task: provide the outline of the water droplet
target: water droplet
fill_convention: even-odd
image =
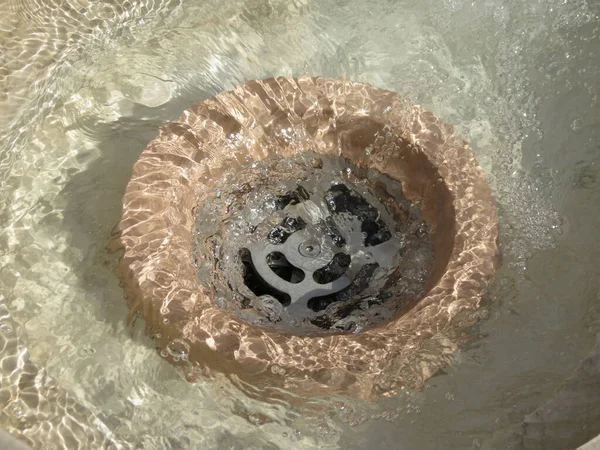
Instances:
[[[326,423],[322,423],[318,424],[318,429],[319,433],[323,436],[328,436],[332,434],[332,431],[330,426]]]
[[[583,121],[580,117],[574,119],[571,125],[571,128],[573,131],[577,131],[581,129],[583,125]]]

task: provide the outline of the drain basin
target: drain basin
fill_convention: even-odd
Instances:
[[[119,240],[124,252],[119,271],[133,318],[142,314],[162,356],[187,367],[188,375],[216,371],[230,375],[241,385],[297,391],[307,396],[338,392],[370,398],[404,385],[419,386],[438,369],[466,338],[466,328],[477,320],[475,312],[497,262],[497,217],[494,199],[469,146],[432,114],[388,91],[345,80],[302,77],[253,81],[193,106],[177,121],[165,126],[137,160],[124,198]]]

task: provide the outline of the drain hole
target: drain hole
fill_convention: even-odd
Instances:
[[[282,244],[288,239],[290,235],[305,228],[307,223],[300,217],[285,217],[280,224],[271,229],[268,235],[269,242],[275,245]]]
[[[336,295],[327,295],[327,296],[315,297],[309,300],[307,304],[308,308],[315,312],[321,311],[327,308],[328,305],[339,300]],[[315,320],[320,323],[320,316],[310,321]],[[316,323],[314,324],[320,327],[323,328],[325,327]]]
[[[305,277],[305,273],[300,269],[292,265],[287,259],[283,253],[279,252],[272,252],[267,255],[266,260],[267,264],[275,274],[276,274],[282,279],[291,283],[296,284],[302,282]]]
[[[275,206],[276,210],[282,210],[289,205],[295,205],[304,201],[308,200],[310,196],[304,187],[298,185],[298,187],[294,190],[289,191],[282,195],[275,197]]]
[[[351,190],[345,184],[336,184],[329,189],[325,195],[325,200],[329,211],[333,214],[339,214],[344,213],[357,218],[361,223],[361,232],[365,234],[365,246],[371,246],[378,245],[391,239],[392,235],[384,222],[380,219],[378,210],[367,202],[361,195]]]
[[[309,300],[307,304],[308,308],[315,312],[323,311],[332,303],[337,302],[341,302],[345,303],[350,301],[353,297],[357,295],[368,287],[375,271],[379,266],[377,263],[364,265],[357,274],[352,284],[346,288],[334,294],[325,296],[315,297]],[[351,309],[355,307],[351,305],[345,305]],[[314,324],[321,327],[322,326],[316,323]],[[318,321],[324,319],[316,319]]]
[[[327,265],[317,270],[313,274],[314,281],[320,284],[327,284],[341,277],[346,271],[350,265],[351,259],[349,255],[342,253],[337,253]]]
[[[349,189],[345,184],[336,184],[327,190],[325,197],[326,203],[329,210],[332,214],[348,213],[362,221],[369,220],[376,220],[379,215],[377,209],[369,204],[363,197]]]
[[[365,246],[373,246],[378,245],[391,239],[392,236],[385,224],[380,218],[376,220],[366,220],[362,223],[361,227],[361,231],[366,234],[365,242]]]
[[[284,306],[289,306],[291,303],[291,298],[288,294],[278,291],[268,284],[260,277],[252,263],[250,250],[246,248],[242,248],[239,253],[241,261],[243,265],[243,279],[244,283],[253,294],[259,297],[265,295],[269,295],[275,298]]]

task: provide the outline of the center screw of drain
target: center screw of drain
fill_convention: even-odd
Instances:
[[[313,239],[309,239],[301,243],[298,248],[299,252],[302,256],[310,258],[314,258],[318,256],[321,252],[321,247],[317,241]]]

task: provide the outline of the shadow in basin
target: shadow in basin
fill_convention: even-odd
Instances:
[[[72,268],[86,293],[86,301],[97,302],[93,309],[98,320],[105,322],[114,329],[124,322],[128,311],[114,268],[119,256],[109,254],[106,248],[112,233],[122,214],[122,197],[130,177],[133,165],[149,142],[155,138],[161,125],[177,117],[181,110],[191,102],[179,97],[157,108],[135,105],[130,115],[109,123],[94,123],[83,127],[90,141],[99,141],[89,152],[90,161],[85,168],[71,177],[59,194],[57,204],[64,204],[62,229],[68,233],[68,245],[79,254],[78,263]],[[77,157],[85,164],[88,153],[84,150]],[[209,94],[198,91],[198,98],[206,98]]]

